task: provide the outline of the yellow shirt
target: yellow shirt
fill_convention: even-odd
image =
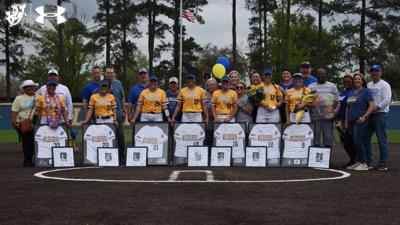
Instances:
[[[206,101],[206,95],[205,90],[197,86],[192,89],[191,90],[188,86],[180,90],[177,99],[180,103],[181,101],[183,106],[182,111],[186,113],[187,112],[202,112],[202,102]]]
[[[112,108],[116,108],[116,102],[115,97],[111,94],[106,94],[105,96],[101,96],[99,93],[92,95],[89,102],[89,108],[95,109],[94,110],[96,118],[97,117],[112,116],[113,114]]]
[[[238,97],[236,92],[232,90],[229,90],[225,93],[222,92],[222,90],[217,90],[213,93],[212,97],[211,102],[215,107],[216,113],[217,115],[226,114],[230,115],[232,111],[235,104],[237,103]]]
[[[156,91],[152,92],[151,93],[150,89],[146,89],[141,92],[138,102],[142,105],[142,112],[147,113],[161,113],[162,111],[162,105],[166,105],[168,102],[166,96],[166,92],[161,89],[157,89]]]
[[[289,104],[289,108],[291,112],[293,112],[295,108],[296,104],[301,103],[303,97],[311,92],[311,89],[310,89],[306,87],[301,88],[303,89],[298,90],[294,88],[287,90],[285,97],[285,102]]]
[[[264,85],[264,91],[265,95],[263,103],[266,106],[273,107],[271,108],[276,108],[278,103],[278,99],[282,99],[283,98],[283,94],[279,86],[275,84],[271,84],[267,86]]]
[[[46,99],[45,95],[41,95],[40,97],[39,95],[36,105],[36,109],[39,110],[41,117],[46,117],[47,115],[47,108]],[[54,100],[54,97],[50,97],[50,112],[52,117],[56,117],[57,115],[58,109]],[[65,109],[65,103],[63,97],[60,95],[58,95],[58,100],[60,104],[61,111],[64,111]]]

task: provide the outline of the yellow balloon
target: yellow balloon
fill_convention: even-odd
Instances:
[[[219,79],[221,79],[224,75],[225,77],[226,71],[225,67],[221,64],[215,64],[212,69],[212,72],[215,77]]]

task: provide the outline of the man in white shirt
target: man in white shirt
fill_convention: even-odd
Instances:
[[[386,171],[388,167],[389,151],[389,146],[387,140],[386,129],[388,117],[389,108],[391,101],[392,94],[390,85],[386,81],[382,80],[383,70],[380,65],[373,65],[369,70],[372,80],[367,86],[371,91],[373,95],[374,101],[376,106],[372,114],[371,114],[368,126],[366,142],[367,146],[367,164],[370,169],[372,169],[372,159],[371,142],[371,138],[374,132],[375,132],[378,140],[380,153],[380,157],[379,164],[376,169],[382,171]]]
[[[66,86],[59,83],[59,76],[58,71],[54,69],[50,69],[48,72],[48,80],[53,80],[59,84],[56,87],[56,93],[62,96],[65,102],[65,103],[67,110],[67,117],[70,122],[70,124],[72,123],[73,115],[73,107],[72,98],[69,90]],[[42,85],[37,92],[37,94],[43,95],[47,90],[46,85]]]

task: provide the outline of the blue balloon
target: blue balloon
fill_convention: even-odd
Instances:
[[[217,63],[216,61],[217,64],[221,64],[226,68],[224,69],[229,70],[230,65],[229,60],[227,57],[223,56],[219,56],[217,59]]]

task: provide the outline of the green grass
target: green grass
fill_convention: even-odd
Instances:
[[[18,136],[15,130],[0,130],[0,144],[13,143],[18,143]],[[394,144],[400,144],[400,130],[389,130],[388,132],[387,130],[388,139],[389,143]],[[126,128],[124,134],[125,132],[125,138],[126,142],[131,142],[132,136],[132,129],[128,129]],[[82,133],[81,129],[74,129],[79,132],[78,133],[78,142],[81,142],[82,138]],[[374,134],[372,141],[373,143],[377,143],[376,137]],[[335,132],[335,137],[337,143],[339,140],[337,133],[338,132]]]

